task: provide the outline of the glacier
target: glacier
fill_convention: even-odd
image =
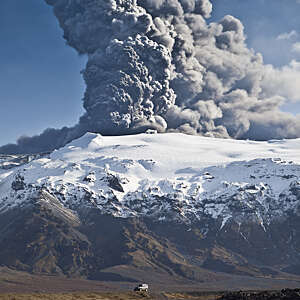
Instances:
[[[221,228],[231,219],[239,223],[250,221],[258,222],[263,228],[276,218],[283,218],[290,213],[300,214],[300,139],[262,141],[238,140],[193,136],[177,133],[153,134],[142,134],[123,136],[101,136],[100,134],[88,133],[82,137],[51,153],[20,159],[18,164],[15,156],[12,164],[12,157],[0,156],[0,214],[10,209],[30,204],[38,193],[48,193],[57,200],[62,210],[72,211],[75,215],[86,207],[96,208],[100,213],[122,218],[137,217],[149,217],[159,222],[169,220],[190,223],[209,217],[218,220]]]

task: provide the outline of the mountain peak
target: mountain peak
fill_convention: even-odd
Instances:
[[[292,140],[261,142],[229,140],[192,136],[177,133],[159,134],[145,134],[111,137],[88,133],[78,139],[73,141],[64,147],[51,153],[49,157],[43,157],[30,161],[21,167],[0,171],[0,209],[5,210],[27,201],[33,191],[43,188],[56,197],[61,205],[76,212],[86,206],[98,208],[100,214],[110,214],[117,217],[148,216],[160,221],[170,219],[188,223],[209,216],[220,221],[221,227],[230,219],[241,219],[241,214],[253,218],[263,226],[276,216],[283,215],[289,210],[298,211],[298,194],[300,171],[300,139]]]

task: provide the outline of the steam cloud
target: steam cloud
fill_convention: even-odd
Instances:
[[[207,23],[206,18],[211,17],[212,5],[209,0],[44,0],[53,7],[68,44],[80,53],[88,55],[88,60],[83,76],[87,86],[83,104],[86,112],[75,127],[58,130],[48,129],[39,136],[31,138],[21,138],[16,145],[7,145],[0,148],[0,152],[12,153],[48,151],[63,145],[88,131],[97,132],[106,135],[117,135],[144,132],[148,127],[163,132],[182,132],[191,134],[227,138],[264,140],[269,139],[294,138],[300,136],[300,120],[290,114],[281,112],[279,107],[285,101],[284,97],[272,93],[268,87],[266,76],[271,71],[263,63],[262,57],[246,47],[243,23],[231,16],[225,16],[219,23]]]

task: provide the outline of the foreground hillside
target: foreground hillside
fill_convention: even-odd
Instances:
[[[32,274],[41,274],[72,277],[119,283],[124,282],[134,284],[141,280],[156,285],[166,282],[172,286],[200,285],[207,289],[244,287],[249,289],[264,288],[298,287],[300,279],[300,139],[295,140],[260,142],[227,140],[190,136],[179,134],[146,134],[117,137],[105,137],[95,134],[87,134],[81,138],[52,153],[35,156],[0,156],[0,265]]]

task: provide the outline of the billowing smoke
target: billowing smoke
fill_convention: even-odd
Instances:
[[[163,132],[184,132],[190,134],[228,138],[264,140],[274,138],[294,138],[300,136],[300,120],[289,114],[281,112],[279,107],[286,100],[281,96],[270,93],[270,89],[266,89],[266,68],[260,55],[246,47],[243,24],[239,20],[231,16],[226,16],[218,23],[209,23],[205,20],[212,14],[212,3],[208,0],[44,0],[53,7],[68,45],[76,49],[79,54],[86,54],[89,58],[83,74],[86,85],[84,100],[85,113],[75,127],[58,130],[49,129],[37,137],[20,139],[17,145],[8,145],[0,148],[0,152],[35,152],[51,150],[61,146],[88,131],[97,132],[107,135],[114,135],[138,133],[150,128]]]

